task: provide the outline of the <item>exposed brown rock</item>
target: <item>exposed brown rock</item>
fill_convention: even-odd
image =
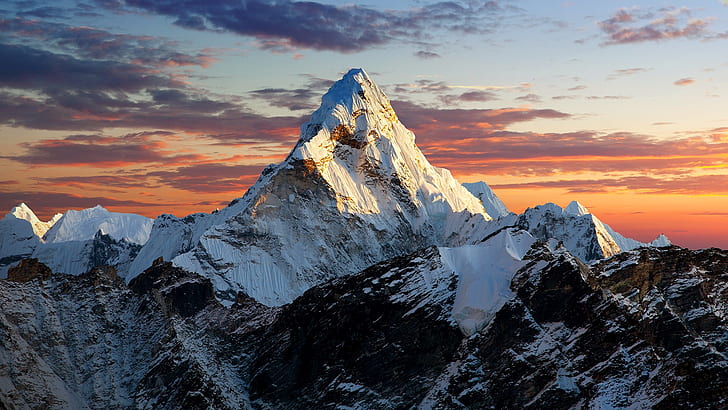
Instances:
[[[8,271],[8,280],[18,282],[27,282],[36,279],[43,281],[50,279],[52,275],[52,270],[35,258],[23,259],[15,267],[11,267]]]

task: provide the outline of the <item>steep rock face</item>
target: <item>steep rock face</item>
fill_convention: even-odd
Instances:
[[[258,408],[328,408],[340,406],[367,408],[406,408],[416,404],[417,398],[425,393],[430,383],[448,363],[459,345],[462,334],[449,318],[458,282],[453,274],[433,275],[431,283],[422,273],[423,269],[444,273],[437,248],[431,247],[407,257],[398,258],[367,269],[361,274],[336,280],[329,284],[311,289],[293,303],[284,307],[279,317],[260,339],[251,371],[251,399]]]
[[[717,318],[717,312],[725,312],[726,292],[726,255],[722,251],[694,252],[672,248],[663,250],[643,249],[612,258],[590,269],[566,254],[544,252],[515,277],[512,285],[518,297],[505,305],[486,329],[464,343],[451,367],[440,378],[422,405],[440,408],[613,408],[625,407],[648,408],[723,408],[728,400],[728,365],[725,341],[728,331],[726,320]],[[674,262],[662,263],[663,257]]]
[[[32,280],[21,282],[0,279],[0,394],[2,405],[11,408],[34,408],[41,404],[52,408],[243,408],[247,406],[247,392],[238,373],[240,358],[223,347],[231,344],[224,332],[207,332],[207,325],[220,316],[228,316],[247,323],[255,320],[236,309],[225,310],[214,301],[209,281],[161,263],[151,268],[147,279],[141,274],[138,286],[131,291],[111,267],[101,267],[79,276],[54,275],[39,281],[31,278],[45,275],[47,269],[42,264],[24,263],[23,275]]]
[[[128,271],[130,263],[134,259],[141,248],[141,245],[125,240],[127,239],[117,240],[99,231],[91,239],[46,243],[39,245],[31,255],[50,267],[54,272],[75,275],[86,272],[95,267],[105,265],[114,266],[117,271],[123,274]]]
[[[51,278],[52,272],[50,268],[40,262],[36,259],[22,259],[17,266],[11,267],[8,271],[8,275],[7,279],[10,281],[19,282],[27,282],[36,279],[43,281]]]
[[[331,278],[356,272],[382,260],[408,253],[429,245],[461,245],[481,239],[489,218],[481,203],[454,179],[449,171],[431,166],[414,143],[414,135],[399,122],[387,98],[362,70],[351,70],[325,94],[321,106],[301,128],[301,136],[296,146],[283,163],[266,168],[258,181],[234,206],[242,208],[239,212],[220,211],[229,216],[224,222],[211,225],[189,251],[173,258],[175,265],[210,277],[220,298],[232,301],[240,290],[266,305],[278,305],[290,302],[310,287]]]

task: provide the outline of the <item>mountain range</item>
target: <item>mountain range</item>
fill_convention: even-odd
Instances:
[[[137,215],[110,212],[100,206],[59,214],[44,223],[24,204],[17,205],[0,222],[0,282],[0,396],[7,408],[48,407],[225,408],[532,408],[721,407],[728,401],[727,253],[717,249],[693,251],[673,246],[663,234],[647,244],[620,235],[576,201],[563,208],[551,203],[512,214],[485,182],[460,184],[448,170],[432,166],[416,145],[414,135],[398,119],[386,95],[362,69],[352,69],[328,90],[285,161],[265,168],[253,187],[222,210],[180,217],[164,214],[153,220]]]

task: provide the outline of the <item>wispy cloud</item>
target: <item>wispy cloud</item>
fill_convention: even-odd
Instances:
[[[674,84],[675,85],[680,86],[684,86],[691,85],[695,83],[695,79],[691,78],[682,78],[680,79],[675,81]]]
[[[597,193],[618,190],[627,190],[655,194],[682,195],[728,194],[728,175],[713,174],[715,175],[706,175],[670,177],[638,176],[590,180],[567,180],[545,181],[511,184],[492,184],[493,189],[556,188],[563,188],[572,193]]]
[[[618,69],[611,73],[606,79],[611,80],[617,79],[623,77],[630,76],[647,72],[651,70],[650,68],[634,67],[636,68]]]
[[[687,8],[676,8],[664,9],[656,13],[642,10],[638,8],[621,9],[608,19],[598,22],[598,26],[607,38],[602,45],[615,45],[667,40],[685,38],[700,38],[709,34],[707,29],[710,23],[707,19],[692,18],[691,10]]]

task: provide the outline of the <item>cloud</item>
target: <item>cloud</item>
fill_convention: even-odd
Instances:
[[[473,138],[484,135],[489,135],[496,130],[501,130],[509,125],[520,122],[525,122],[539,118],[551,118],[556,119],[569,118],[569,114],[550,109],[508,108],[500,109],[447,109],[429,108],[407,101],[392,101],[392,105],[403,123],[417,133],[418,141],[425,142],[446,139]]]
[[[198,161],[206,158],[199,154],[178,155],[169,149],[166,142],[153,138],[149,133],[127,134],[122,137],[111,137],[100,135],[74,135],[59,139],[48,139],[33,143],[25,143],[20,145],[27,151],[23,154],[15,156],[5,156],[4,158],[34,166],[80,166],[113,167],[152,163],[171,164],[182,162]]]
[[[598,22],[598,26],[607,38],[602,45],[615,45],[667,40],[683,38],[700,38],[709,35],[707,28],[709,24],[708,20],[690,18],[692,12],[686,8],[673,8],[661,10],[661,14],[655,16],[653,13],[634,8],[629,10],[623,9],[618,10],[611,18]]]
[[[612,178],[592,180],[569,180],[545,181],[511,184],[494,184],[490,186],[494,189],[525,189],[548,188],[565,188],[568,192],[577,193],[591,193],[606,192],[612,190],[622,190],[639,191],[643,193],[671,195],[693,195],[716,194],[728,194],[728,175],[715,175],[668,177],[658,178],[651,176],[633,176],[618,178]]]
[[[695,79],[691,78],[681,78],[683,79],[676,80],[674,83],[674,85],[680,86],[684,86],[691,85],[695,83]]]
[[[414,55],[415,56],[422,59],[427,59],[440,58],[442,57],[438,53],[427,51],[420,50],[420,51],[415,52]]]
[[[185,28],[199,30],[223,30],[260,40],[261,47],[269,49],[301,48],[336,51],[345,53],[361,51],[369,48],[395,42],[409,42],[435,39],[433,33],[441,30],[469,34],[486,32],[499,22],[496,17],[513,10],[513,6],[505,6],[496,1],[481,3],[448,1],[423,5],[409,10],[381,10],[353,4],[337,6],[312,1],[300,2],[285,0],[278,1],[250,0],[242,2],[229,0],[212,2],[201,0],[124,0],[128,7],[174,18],[177,25]]]
[[[448,95],[443,95],[439,97],[440,101],[449,106],[452,105],[456,105],[465,102],[484,102],[496,100],[499,98],[495,93],[488,91],[470,91],[455,95],[450,94]]]
[[[601,96],[597,96],[593,95],[591,96],[587,96],[586,98],[590,100],[620,100],[629,99],[632,97],[627,96],[611,95]]]
[[[133,100],[124,95],[114,95],[102,92],[84,91],[60,91],[47,98],[34,98],[0,91],[0,124],[37,129],[83,131],[93,131],[108,128],[163,129],[195,134],[203,134],[225,143],[238,143],[248,141],[287,142],[298,135],[300,126],[307,118],[303,116],[268,116],[251,112],[235,103],[207,99],[203,97],[162,89],[149,92],[157,100],[147,101]]]
[[[304,76],[307,80],[307,84],[302,87],[293,89],[281,88],[266,88],[250,91],[249,96],[256,99],[265,101],[273,107],[286,108],[292,111],[299,111],[301,110],[312,111],[318,107],[318,103],[323,93],[335,82],[311,76]]]
[[[535,94],[531,93],[525,95],[517,97],[516,100],[521,101],[529,102],[530,103],[539,103],[543,100],[542,99],[541,97]]]
[[[70,187],[84,189],[102,186],[108,189],[109,187],[118,188],[123,188],[118,192],[122,192],[129,188],[158,188],[150,183],[146,175],[137,173],[135,174],[122,174],[114,171],[114,175],[77,176],[57,177],[35,177],[34,180],[47,184],[51,184],[55,187]]]
[[[6,44],[0,44],[0,80],[0,86],[14,88],[39,90],[65,88],[81,90],[137,91],[147,87],[167,87],[180,86],[178,82],[158,75],[138,66],[106,60],[101,61],[81,60],[67,55],[57,54],[25,46]]]
[[[609,80],[613,80],[622,77],[629,76],[646,72],[652,70],[649,68],[645,68],[635,67],[637,68],[618,69],[611,73],[607,78]]]
[[[181,167],[172,171],[159,171],[147,173],[147,177],[155,177],[162,184],[174,188],[196,193],[238,193],[242,194],[258,178],[265,165],[230,165],[218,163],[207,163]]]
[[[209,49],[205,51],[183,52],[179,50],[180,46],[177,42],[156,37],[114,33],[91,27],[69,25],[39,20],[30,20],[18,17],[13,19],[0,19],[0,32],[12,35],[17,44],[42,49],[51,47],[58,51],[69,54],[81,59],[110,60],[128,62],[149,67],[174,67],[195,66],[206,67],[216,61],[216,57],[211,54]]]

